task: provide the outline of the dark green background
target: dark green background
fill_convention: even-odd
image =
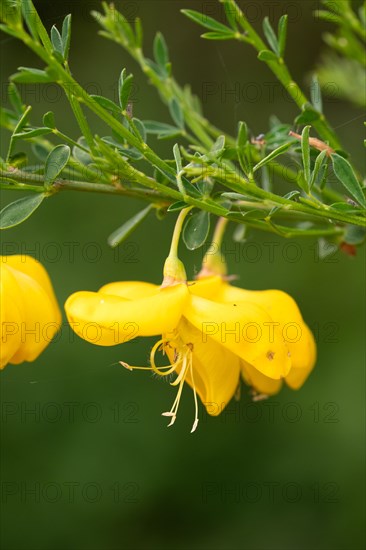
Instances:
[[[193,398],[187,386],[176,425],[168,430],[161,412],[169,408],[175,394],[169,385],[141,372],[129,373],[116,364],[119,360],[145,365],[152,341],[142,340],[111,348],[99,348],[73,337],[65,323],[61,336],[35,363],[8,367],[1,373],[2,409],[1,425],[2,467],[2,549],[7,550],[216,549],[275,550],[358,550],[364,547],[364,482],[365,462],[364,393],[365,269],[363,249],[354,260],[338,252],[319,262],[314,241],[283,241],[270,235],[252,234],[247,244],[234,246],[228,235],[226,242],[230,272],[240,275],[240,284],[250,289],[281,288],[295,297],[308,323],[316,330],[319,356],[315,370],[299,393],[286,389],[268,401],[252,405],[248,389],[244,389],[240,403],[231,403],[227,412],[217,418],[208,418],[201,409],[201,422],[195,435],[189,434],[193,418]],[[106,246],[106,236],[142,205],[136,201],[96,195],[64,193],[49,200],[23,225],[2,234],[2,253],[28,251],[42,261],[50,273],[61,305],[73,290],[94,289],[111,280],[147,280],[159,283],[174,219],[173,214],[161,223],[152,216],[119,250],[118,257]],[[238,82],[246,95],[252,82],[263,95],[256,101],[237,101],[231,96],[212,95],[204,105],[205,113],[217,126],[234,133],[237,119],[245,119],[256,135],[266,130],[271,112],[290,123],[297,111],[276,88],[273,101],[268,95],[272,76],[246,45],[201,41],[199,28],[179,14],[179,8],[192,7],[214,14],[220,9],[217,2],[150,1],[125,3],[126,13],[143,17],[147,52],[156,29],[163,30],[169,44],[175,74],[180,82],[192,82],[193,90],[201,96],[203,83],[210,81],[229,88]],[[97,27],[87,13],[100,2],[37,2],[48,28],[73,11],[72,70],[82,84],[97,87],[97,92],[113,98],[118,74],[124,65],[136,75],[135,116],[171,122],[164,106],[122,49],[96,35]],[[288,7],[293,16],[289,34],[288,60],[296,79],[303,83],[324,47],[320,36],[327,26],[311,18],[315,2],[273,2],[276,20]],[[334,99],[326,101],[326,111],[358,166],[362,166],[362,120],[360,111]],[[42,113],[53,108],[60,128],[77,138],[78,130],[64,99],[46,102],[49,89],[23,89],[26,102],[34,104],[34,121],[40,121]],[[39,62],[17,42],[2,35],[3,81],[20,65],[39,67]],[[199,268],[202,252],[192,254],[182,251],[190,277]],[[261,18],[269,12],[270,2],[256,3]],[[168,154],[170,145],[152,142],[157,149]],[[105,129],[95,120],[95,131],[103,135]],[[3,193],[4,205],[16,197]]]

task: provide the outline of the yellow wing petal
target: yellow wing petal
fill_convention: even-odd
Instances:
[[[189,370],[186,379],[191,387],[195,386],[197,392],[208,413],[213,416],[219,415],[232,398],[238,386],[240,374],[239,358],[217,342],[210,338],[203,342],[201,332],[190,323],[186,319],[182,318],[178,326],[177,331],[182,342],[182,345],[189,346],[192,350],[193,381]],[[166,350],[170,360],[174,362],[174,349],[167,347]]]
[[[273,395],[279,392],[283,384],[282,379],[278,380],[275,380],[266,376],[259,371],[248,363],[242,360],[241,363],[241,370],[243,378],[248,385],[254,388],[257,392],[262,393],[268,395]],[[292,372],[292,368],[290,372]]]
[[[291,367],[291,361],[288,349],[284,342],[281,334],[273,324],[272,320],[265,310],[256,304],[246,302],[245,305],[237,303],[223,304],[192,295],[185,308],[184,315],[202,334],[203,342],[208,337],[210,337],[238,356],[252,365],[265,375],[275,379],[278,379],[287,375]]]
[[[78,292],[70,296],[64,305],[71,327],[82,338],[97,345],[110,346],[122,343],[139,336],[151,336],[169,332],[175,329],[181,317],[184,305],[189,296],[185,283],[174,286],[156,290],[154,295],[134,300],[127,300],[117,295],[91,292]]]

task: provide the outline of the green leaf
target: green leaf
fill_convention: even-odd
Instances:
[[[3,208],[0,213],[0,229],[7,229],[18,225],[28,219],[39,206],[46,196],[42,193],[38,193],[34,195],[21,198]]]
[[[233,6],[232,3],[228,1],[224,1],[224,5],[225,13],[227,20],[232,29],[237,32],[238,31],[238,27],[236,19],[236,12],[234,8],[233,10]]]
[[[55,119],[54,114],[52,111],[48,111],[48,112],[44,114],[43,119],[43,123],[46,127],[54,129],[56,127],[55,123]]]
[[[58,145],[50,152],[46,160],[44,178],[47,185],[51,184],[58,176],[67,164],[69,160],[70,154],[70,148],[66,145]]]
[[[268,16],[266,16],[263,21],[263,31],[266,37],[268,43],[277,56],[280,56],[279,44],[275,33],[273,29],[269,20]]]
[[[202,246],[205,242],[208,236],[210,227],[210,214],[205,211],[200,211],[189,218],[184,228],[183,233],[183,239],[186,246],[189,250],[194,250]]]
[[[158,122],[154,121],[144,121],[144,125],[147,133],[150,134],[156,134],[160,139],[164,138],[173,137],[181,134],[182,130],[172,125]]]
[[[310,185],[311,176],[310,155],[309,134],[311,126],[305,126],[302,132],[301,146],[302,154],[302,158],[304,170],[304,176],[309,187]]]
[[[251,209],[253,210],[244,211],[240,210],[241,216],[247,219],[263,219],[267,217],[268,216],[268,212],[261,210]],[[235,212],[231,213],[234,214],[234,213]]]
[[[32,83],[49,83],[54,82],[54,78],[47,72],[43,70],[33,68],[23,67],[18,68],[19,71],[11,76],[11,81],[14,82],[23,84]]]
[[[146,218],[153,207],[153,205],[149,205],[126,222],[111,234],[108,238],[108,245],[114,248],[127,238],[142,222]]]
[[[211,17],[197,11],[188,9],[182,9],[181,12],[193,21],[208,29],[222,33],[228,33],[233,34],[230,28],[217,21]]]
[[[303,112],[295,119],[295,123],[299,125],[311,123],[320,119],[321,115],[311,104],[308,103],[302,106]]]
[[[301,170],[297,173],[297,177],[296,180],[299,187],[307,194],[309,194],[309,183],[307,179],[306,179],[303,171]]]
[[[169,110],[173,120],[179,128],[183,129],[184,127],[184,117],[183,112],[179,103],[176,98],[173,98],[171,102],[169,104]]]
[[[9,100],[15,112],[20,116],[24,113],[25,109],[25,107],[23,103],[19,92],[16,86],[13,82],[11,82],[8,87],[8,94]]]
[[[286,194],[283,198],[291,200],[289,199],[291,199],[300,195],[302,194],[299,191],[295,190],[293,190]],[[270,217],[274,215],[277,211],[281,210],[285,205],[279,205],[281,206],[277,206],[273,207],[269,213],[269,215]]]
[[[259,52],[257,57],[258,57],[259,60],[269,62],[277,62],[278,60],[278,58],[276,54],[269,50],[263,50]]]
[[[62,26],[62,36],[63,54],[64,60],[68,58],[69,51],[71,39],[71,14],[68,14],[64,19]]]
[[[189,205],[183,201],[177,201],[169,206],[167,210],[169,212],[175,211],[179,211],[187,207]]]
[[[55,50],[56,51],[63,56],[63,49],[64,51],[62,38],[56,26],[54,24],[51,29],[51,38],[52,44]]]
[[[230,31],[230,32],[223,33],[225,32],[211,32],[203,33],[200,38],[204,38],[210,40],[230,40],[235,39],[236,35],[234,32]]]
[[[320,152],[316,159],[311,177],[310,184],[310,190],[317,181],[317,178],[321,167],[323,163],[327,156],[327,151],[324,151]]]
[[[323,111],[322,98],[321,87],[318,78],[316,74],[312,74],[312,81],[310,89],[311,100],[312,104],[317,111],[317,112],[322,113]]]
[[[52,43],[44,26],[31,0],[22,0],[21,4],[22,8],[23,16],[35,40],[38,41],[38,37],[40,38],[48,54],[52,54]]]
[[[168,48],[164,37],[161,32],[158,32],[155,37],[153,45],[154,55],[155,60],[161,67],[165,69],[166,65],[169,61],[169,57]]]
[[[103,96],[95,95],[91,94],[90,97],[91,97],[101,106],[107,110],[112,112],[114,114],[121,114],[121,110],[120,107],[111,100]]]
[[[181,172],[182,170],[182,161],[179,145],[176,143],[173,148],[173,152],[176,164],[177,173]]]
[[[289,142],[282,145],[274,150],[268,155],[259,162],[253,167],[253,172],[255,172],[260,168],[269,162],[270,162],[278,156],[282,154],[287,150],[293,145],[293,142]]]
[[[348,161],[340,155],[333,153],[331,157],[333,165],[333,169],[335,174],[338,179],[343,185],[347,190],[356,200],[363,208],[366,208],[366,200],[362,189],[360,184],[355,175],[352,167]]]
[[[16,139],[30,139],[39,136],[48,134],[52,132],[52,129],[47,127],[38,127],[40,128],[31,129],[14,134],[13,133],[13,137]]]
[[[119,81],[118,87],[119,99],[120,104],[123,111],[125,110],[128,104],[130,95],[132,89],[133,81],[133,75],[131,74],[127,76],[127,72],[126,69],[123,69],[120,76]]]
[[[144,143],[146,143],[146,130],[143,123],[140,119],[136,118],[133,118],[132,120],[139,135]]]
[[[135,20],[135,31],[136,41],[136,45],[138,48],[142,48],[143,44],[143,29],[141,20],[138,16]]]
[[[216,140],[212,146],[210,152],[210,157],[212,153],[214,157],[218,157],[224,150],[225,146],[225,135],[220,135]]]
[[[240,121],[238,125],[238,126],[237,147],[241,148],[245,146],[248,142],[248,129],[246,123],[242,121]]]
[[[284,58],[286,44],[287,34],[288,15],[286,14],[279,19],[278,28],[278,45],[279,53],[280,57]]]

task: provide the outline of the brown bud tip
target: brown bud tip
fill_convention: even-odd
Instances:
[[[340,248],[342,251],[343,252],[349,256],[354,257],[355,257],[357,253],[357,249],[356,246],[345,242],[342,242],[340,246]]]

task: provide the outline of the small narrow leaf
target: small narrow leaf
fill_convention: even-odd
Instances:
[[[115,114],[119,114],[122,112],[121,111],[120,107],[111,100],[103,96],[95,95],[91,94],[90,97],[92,97],[99,105]]]
[[[54,81],[54,78],[47,72],[43,70],[33,68],[23,67],[18,68],[19,71],[11,76],[12,83],[13,82],[24,84],[31,83],[50,83]]]
[[[312,79],[312,81],[310,89],[311,100],[312,104],[316,110],[320,113],[324,112],[323,111],[322,98],[321,87],[318,78],[316,74],[313,74]]]
[[[300,125],[305,124],[311,123],[319,119],[321,115],[320,111],[315,110],[313,106],[309,103],[308,103],[302,106],[303,111],[295,120],[296,124]]]
[[[278,45],[279,53],[280,57],[284,58],[286,44],[287,34],[288,15],[286,14],[279,19],[278,28]]]
[[[186,245],[189,250],[194,250],[202,246],[205,242],[208,236],[210,227],[210,214],[205,211],[200,211],[189,218],[184,228],[183,235],[183,239]]]
[[[142,141],[146,143],[146,130],[142,121],[136,117],[132,119],[132,120],[139,135],[141,137]]]
[[[143,29],[141,20],[138,16],[135,20],[135,29],[136,41],[136,45],[138,48],[142,48],[143,42]]]
[[[177,201],[169,206],[167,210],[169,212],[175,211],[179,211],[187,207],[189,205],[183,201]]]
[[[123,69],[120,76],[119,81],[118,89],[119,93],[119,100],[122,110],[126,110],[131,92],[133,83],[133,74],[127,75],[126,69]]]
[[[64,60],[68,58],[69,51],[71,39],[71,14],[68,14],[64,19],[62,26],[62,36],[63,54]]]
[[[114,248],[127,238],[142,222],[146,218],[153,207],[153,205],[149,205],[148,207],[139,212],[116,230],[108,237],[108,245]]]
[[[202,13],[198,12],[194,10],[186,9],[182,9],[181,12],[193,21],[208,29],[222,33],[228,33],[233,34],[230,28],[217,21],[211,17]]]
[[[248,129],[246,123],[242,121],[240,121],[238,125],[238,129],[237,146],[240,148],[245,146],[248,142]]]
[[[263,21],[263,31],[266,37],[268,43],[272,49],[277,55],[278,56],[280,55],[279,44],[275,33],[273,29],[269,20],[268,16],[266,16]]]
[[[173,152],[176,164],[177,173],[181,172],[182,170],[182,162],[181,155],[179,147],[180,146],[176,143],[173,148]]]
[[[15,112],[20,116],[24,113],[25,109],[25,106],[24,106],[19,92],[16,86],[13,82],[11,82],[8,87],[8,94],[9,100]]]
[[[49,185],[55,180],[64,168],[68,162],[70,155],[70,148],[66,145],[58,145],[50,152],[46,160],[45,167],[45,171],[44,175],[45,183]]]
[[[327,157],[327,151],[323,150],[325,151],[320,152],[316,159],[313,171],[311,177],[310,186],[310,190],[317,181],[317,179],[321,166],[322,166],[324,161]]]
[[[235,39],[236,35],[234,32],[208,32],[202,34],[201,37],[210,40],[228,40]]]
[[[236,11],[233,7],[232,3],[228,1],[224,1],[224,5],[225,13],[227,20],[232,29],[237,32],[238,30],[238,25],[236,19]]]
[[[331,157],[333,165],[333,169],[335,174],[338,179],[343,185],[347,190],[356,200],[363,208],[366,208],[366,199],[361,186],[355,175],[352,167],[348,161],[344,158],[336,153],[332,153]]]
[[[153,46],[154,52],[154,57],[157,64],[164,68],[169,61],[169,57],[168,48],[164,37],[161,32],[158,32],[155,37]]]
[[[278,56],[273,52],[269,50],[263,50],[259,52],[258,56],[257,56],[259,60],[269,62],[277,62],[278,60]]]
[[[48,111],[48,112],[44,114],[43,119],[43,123],[46,127],[54,129],[56,127],[55,124],[55,119],[54,114],[52,111]]]
[[[38,127],[40,128],[31,129],[14,134],[13,133],[13,138],[16,139],[30,139],[39,136],[48,134],[52,132],[52,129],[47,127]]]
[[[181,129],[169,124],[162,123],[153,121],[144,121],[144,125],[147,133],[150,134],[155,134],[161,139],[165,138],[172,137],[179,135],[183,132]]]
[[[253,172],[255,172],[260,168],[277,157],[278,156],[282,154],[287,150],[293,145],[293,142],[289,142],[282,145],[274,150],[268,155],[259,162],[253,167]]]
[[[183,129],[184,127],[184,116],[180,105],[176,98],[173,98],[169,105],[169,110],[172,117],[172,118],[178,127]]]
[[[63,56],[63,51],[64,51],[62,38],[56,26],[54,24],[51,29],[51,38],[52,44],[55,50]]]
[[[220,135],[216,140],[213,145],[210,151],[211,155],[213,152],[214,156],[219,156],[219,153],[223,152],[223,151],[225,147],[225,135]]]
[[[37,193],[37,194],[19,199],[3,208],[0,213],[0,229],[7,229],[20,224],[30,217],[33,213],[40,205],[46,195],[42,193]]]
[[[302,154],[302,158],[304,170],[304,176],[309,186],[310,184],[311,169],[310,166],[310,150],[309,139],[310,125],[303,128],[301,143]]]

